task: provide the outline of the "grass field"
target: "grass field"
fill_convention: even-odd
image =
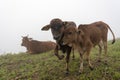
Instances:
[[[109,41],[108,46],[108,56],[106,60],[107,60],[107,65],[105,62],[104,54],[102,54],[102,61],[100,62],[96,61],[98,60],[98,49],[97,47],[92,50],[91,55],[91,59],[92,63],[94,66],[94,70],[91,71],[88,66],[87,63],[88,62],[85,62],[84,67],[84,73],[79,75],[78,76],[79,62],[80,62],[79,59],[80,58],[78,53],[76,51],[75,54],[75,60],[70,59],[69,68],[70,66],[70,73],[69,75],[65,75],[65,66],[66,64],[65,59],[61,60],[58,60],[56,56],[54,56],[53,51],[45,53],[33,55],[28,54],[24,53],[14,54],[1,55],[0,58],[0,80],[120,80],[120,40],[117,40],[115,44],[112,45]]]

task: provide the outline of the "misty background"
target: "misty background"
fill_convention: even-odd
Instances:
[[[44,25],[49,24],[50,20],[54,18],[59,18],[63,20],[64,21],[72,21],[76,22],[77,25],[82,24],[87,24],[92,23],[98,21],[102,21],[106,23],[110,26],[114,33],[116,38],[119,38],[120,36],[120,0],[1,0],[0,3],[0,54],[13,53],[25,52],[26,50],[26,48],[21,46],[21,36],[24,36],[29,35],[29,37],[31,37],[36,40],[45,41],[54,41],[51,34],[50,30],[45,32],[46,31],[41,31],[41,29]],[[112,36],[110,32],[109,31],[108,38],[110,41],[112,38]]]

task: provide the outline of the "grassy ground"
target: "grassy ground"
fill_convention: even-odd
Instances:
[[[54,56],[53,51],[41,54],[32,55],[24,53],[17,54],[13,54],[1,55],[0,58],[0,80],[120,80],[120,40],[117,40],[115,44],[111,45],[109,41],[108,46],[108,50],[107,65],[105,62],[104,54],[102,54],[102,60],[101,62],[97,62],[98,55],[98,51],[97,48],[94,48],[91,53],[91,59],[93,66],[94,64],[94,69],[92,72],[89,68],[87,64],[87,62],[85,62],[84,67],[84,73],[79,75],[78,76],[79,62],[79,56],[77,52],[75,54],[75,60],[70,59],[70,65],[69,63],[70,69],[70,74],[66,76],[65,73],[65,59],[61,60],[62,61],[58,60],[56,56]]]

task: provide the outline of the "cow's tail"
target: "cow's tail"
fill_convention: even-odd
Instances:
[[[116,43],[115,42],[115,36],[112,30],[109,26],[108,24],[107,26],[111,32],[113,36],[113,39],[112,44]]]

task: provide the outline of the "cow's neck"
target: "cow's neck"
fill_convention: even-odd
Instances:
[[[77,47],[78,51],[83,52],[85,51],[85,40],[84,42],[85,38],[86,37],[79,37],[79,34],[75,40],[74,44],[73,44],[76,49]]]

